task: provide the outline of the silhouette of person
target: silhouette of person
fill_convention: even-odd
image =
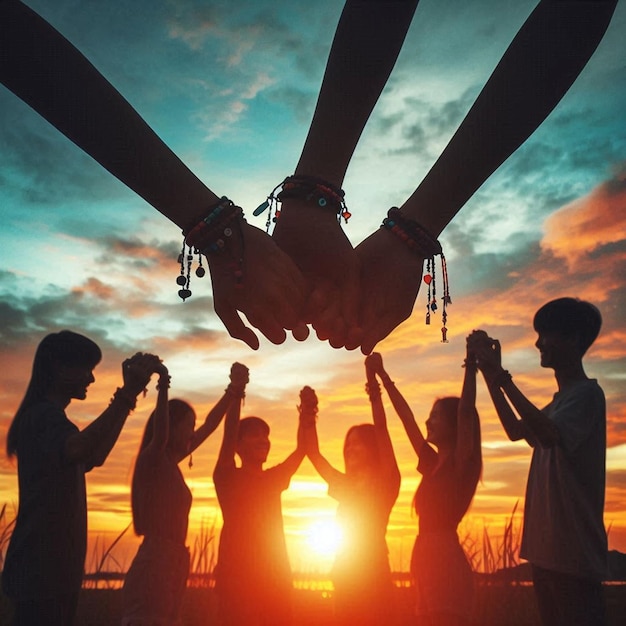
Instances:
[[[411,231],[416,223],[429,244],[409,247],[388,228],[379,228],[356,247],[356,257],[331,208],[337,207],[340,220],[341,208],[327,192],[324,208],[318,207],[319,193],[286,194],[273,235],[281,248],[287,252],[313,286],[308,305],[318,337],[335,347],[358,348],[368,355],[376,345],[410,315],[421,284],[424,258],[430,255],[431,244],[472,195],[507,158],[534,132],[560,101],[586,65],[607,29],[618,0],[589,0],[585,1],[541,0],[520,29],[448,145],[410,197],[399,208]],[[357,142],[394,66],[418,4],[417,0],[396,1],[347,0],[336,30],[312,122],[294,176],[319,178],[334,190],[340,188]]]
[[[345,472],[341,471],[332,466],[320,452],[315,422],[317,413],[317,396],[311,388],[305,387],[301,392],[300,410],[307,425],[305,432],[307,455],[322,478],[328,483],[330,496],[338,501],[337,517],[342,533],[342,541],[331,572],[334,591],[336,617],[341,625],[375,626],[394,623],[393,585],[385,536],[390,513],[399,493],[400,475],[387,427],[385,413],[378,384],[375,376],[381,356],[375,353],[366,358],[367,390],[372,407],[373,423],[357,424],[348,430],[344,442]]]
[[[192,496],[177,465],[195,450],[217,427],[231,404],[240,402],[241,385],[247,378],[247,367],[235,362],[231,368],[230,383],[221,398],[209,412],[203,424],[195,430],[196,415],[191,405],[180,399],[168,399],[169,375],[166,367],[162,363],[158,370],[159,378],[157,404],[146,425],[133,475],[132,486],[132,508],[135,533],[144,537],[125,579],[124,585],[122,626],[150,626],[154,624],[175,625],[180,623],[180,608],[189,570],[189,553],[185,544]]]
[[[98,418],[81,430],[67,418],[65,411],[73,399],[85,400],[88,386],[95,381],[93,371],[102,356],[99,346],[87,337],[67,330],[45,336],[37,347],[30,380],[23,399],[9,427],[7,438],[7,453],[18,460],[19,506],[15,525],[7,551],[2,577],[3,591],[15,603],[15,623],[19,626],[67,626],[73,623],[83,575],[87,538],[87,515],[85,473],[103,464],[112,448],[129,414],[135,407],[137,395],[143,390],[160,364],[157,356],[139,353],[124,361],[122,369],[123,385],[116,390],[109,405]]]
[[[480,427],[478,414],[475,407],[476,385],[476,366],[474,356],[468,350],[465,362],[465,372],[461,397],[441,397],[435,401],[426,422],[426,438],[422,433],[408,404],[385,370],[381,360],[376,370],[403,425],[419,461],[417,469],[423,475],[414,497],[414,506],[419,519],[419,531],[414,545],[411,563],[411,571],[416,593],[416,616],[420,623],[432,626],[462,626],[470,623],[473,600],[473,584],[471,568],[458,539],[457,527],[468,509],[475,493],[482,465]]]
[[[301,427],[298,428],[297,447],[281,464],[263,470],[270,448],[270,428],[262,418],[252,416],[240,419],[239,405],[231,405],[225,419],[223,440],[213,475],[215,487],[223,518],[223,526],[220,535],[215,577],[219,606],[219,618],[221,626],[284,626],[292,623],[292,579],[284,535],[281,501],[281,493],[288,488],[292,476],[300,465],[304,457]],[[241,463],[239,467],[235,464],[235,455],[239,456]]]
[[[481,331],[475,331],[470,337],[471,349],[475,352],[497,414],[510,440],[525,439],[533,449],[527,484],[520,556],[531,563],[535,593],[543,626],[601,626],[607,623],[601,582],[607,574],[607,537],[603,521],[605,484],[606,430],[606,407],[604,394],[596,379],[588,379],[581,361],[598,335],[602,324],[601,313],[592,303],[564,296],[546,303],[534,315],[533,326],[538,336],[535,345],[539,351],[541,367],[553,369],[558,389],[550,402],[540,409],[521,392],[508,371],[502,368],[500,343]]]

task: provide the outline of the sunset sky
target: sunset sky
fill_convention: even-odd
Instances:
[[[295,446],[298,394],[304,384],[315,388],[320,399],[319,433],[322,452],[342,469],[342,442],[349,425],[371,420],[361,353],[333,349],[312,336],[303,344],[290,339],[278,347],[263,340],[257,352],[230,338],[213,312],[210,280],[192,282],[193,297],[183,304],[177,296],[179,229],[96,163],[5,88],[0,86],[0,430],[2,438],[26,388],[35,347],[45,334],[67,328],[90,336],[101,346],[104,356],[85,402],[72,402],[67,415],[81,427],[100,413],[121,381],[121,360],[139,350],[160,354],[172,374],[171,396],[189,399],[201,420],[226,386],[231,363],[238,360],[251,368],[244,415],[258,415],[270,422],[272,445],[268,465],[280,462]],[[424,326],[425,294],[419,294],[414,315],[376,348],[422,426],[435,397],[460,393],[465,336],[480,327],[502,341],[504,365],[530,399],[542,407],[556,390],[551,370],[541,370],[532,329],[532,313],[547,300],[568,295],[596,302],[605,318],[602,333],[586,358],[587,375],[598,379],[607,396],[608,440],[605,520],[611,548],[626,552],[626,52],[626,2],[620,2],[604,39],[574,86],[542,126],[475,194],[440,237],[448,263],[453,304],[449,310],[449,344],[440,343],[439,322]],[[127,99],[193,172],[219,195],[227,195],[243,207],[251,223],[262,228],[266,218],[251,215],[273,187],[294,170],[312,116],[334,30],[343,5],[342,1],[230,0],[109,1],[29,0],[28,4],[74,43]],[[353,216],[345,230],[354,246],[378,227],[388,208],[409,197],[453,134],[507,46],[537,3],[529,0],[421,0],[393,74],[360,141],[343,186]],[[517,502],[521,508],[531,451],[526,444],[507,441],[480,380],[478,406],[482,422],[484,473],[461,535],[498,535]],[[152,382],[104,467],[88,474],[90,542],[111,540],[130,522],[130,477],[143,426],[157,396]],[[307,459],[283,497],[285,527],[294,570],[324,571],[332,558],[314,546],[315,531],[333,518],[335,505]],[[402,474],[401,492],[388,528],[392,568],[406,571],[417,525],[410,503],[418,481],[415,457],[399,421],[385,397],[391,434]],[[211,476],[222,433],[221,427],[194,455],[193,468],[181,466],[194,495],[189,542],[201,526],[222,525]],[[18,507],[16,466],[0,454],[0,504]],[[136,540],[128,536],[116,555],[128,567]]]

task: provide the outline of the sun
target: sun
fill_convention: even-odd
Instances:
[[[341,544],[343,538],[340,526],[333,519],[329,519],[315,522],[309,525],[306,532],[307,544],[314,553],[320,556],[334,556]]]

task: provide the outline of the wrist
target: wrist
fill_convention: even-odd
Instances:
[[[342,217],[346,224],[351,216],[344,201],[345,192],[331,182],[318,177],[304,174],[296,174],[287,177],[271,191],[265,202],[258,206],[253,215],[257,216],[268,210],[266,229],[268,234],[273,223],[277,223],[281,217],[284,210],[286,216],[296,211],[305,211],[314,213],[313,219],[318,220],[328,219],[341,223]],[[280,202],[281,208],[277,208]],[[280,192],[276,191],[280,188]]]
[[[225,394],[236,398],[241,399],[245,398],[245,385],[237,384],[231,382],[225,390]]]
[[[491,384],[498,388],[502,388],[512,381],[512,376],[508,370],[502,368],[492,377]]]
[[[136,408],[137,398],[138,394],[134,394],[125,386],[123,387],[118,387],[112,396],[110,404],[117,403],[123,404],[131,411]]]

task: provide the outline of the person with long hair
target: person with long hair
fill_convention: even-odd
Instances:
[[[341,546],[336,556],[331,575],[334,591],[336,616],[340,624],[347,626],[355,624],[376,626],[393,622],[393,590],[386,538],[388,519],[399,492],[401,478],[389,434],[379,386],[375,377],[382,357],[375,353],[365,359],[368,394],[372,409],[373,423],[354,424],[345,435],[343,451],[345,470],[336,469],[320,452],[315,421],[318,403],[315,391],[309,387],[302,389],[300,409],[306,424],[305,435],[307,455],[322,478],[328,483],[330,496],[338,501],[337,520],[341,530]]]
[[[426,422],[427,433],[424,437],[408,404],[385,370],[381,360],[377,360],[376,375],[380,378],[401,421],[419,461],[418,468],[423,477],[414,496],[414,506],[419,519],[419,532],[414,545],[411,563],[411,573],[416,592],[416,617],[423,626],[464,626],[470,623],[473,601],[473,579],[470,565],[458,540],[457,527],[468,509],[475,493],[482,467],[481,443],[479,417],[475,407],[477,366],[473,355],[468,352],[465,361],[465,372],[461,397],[442,397],[435,401]]]
[[[193,452],[217,427],[230,407],[241,402],[241,393],[248,379],[248,369],[238,362],[231,366],[230,383],[221,398],[209,412],[203,424],[195,430],[196,414],[191,405],[181,399],[168,399],[169,376],[167,368],[162,364],[159,369],[158,397],[156,407],[147,421],[132,479],[132,503],[133,523],[136,534],[144,538],[125,579],[122,626],[172,626],[179,623],[180,608],[189,570],[189,553],[185,544],[192,497],[178,464]]]
[[[15,603],[15,625],[20,626],[70,626],[73,622],[82,581],[87,541],[87,514],[85,473],[103,464],[116,441],[129,414],[135,408],[137,395],[145,388],[161,361],[154,355],[139,353],[124,361],[122,369],[123,385],[116,390],[109,405],[98,418],[81,430],[69,420],[65,412],[72,400],[85,400],[88,386],[95,381],[93,370],[102,358],[101,350],[91,339],[68,330],[46,335],[37,347],[30,380],[23,399],[9,427],[7,438],[7,453],[10,458],[17,456],[19,496],[19,506],[15,525],[7,551],[2,577],[3,591]]]

